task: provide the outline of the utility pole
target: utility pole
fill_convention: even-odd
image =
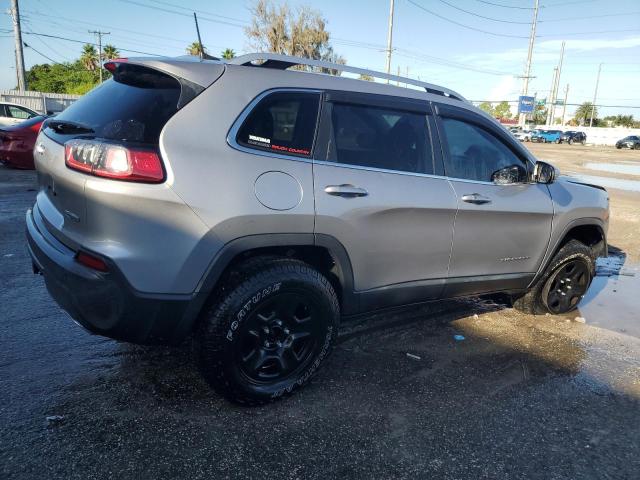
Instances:
[[[551,116],[552,110],[552,106],[554,102],[556,80],[558,73],[558,67],[554,67],[554,72],[552,77],[552,81],[548,97],[547,98],[547,114],[546,125],[552,125],[552,120]]]
[[[101,84],[103,81],[102,62],[103,58],[102,53],[102,36],[104,35],[108,35],[111,33],[109,32],[103,32],[98,30],[96,31],[91,31],[90,29],[89,33],[95,34],[97,38],[98,42],[99,52],[98,62],[99,72],[99,80]]]
[[[563,106],[562,117],[562,126],[566,125],[565,124],[565,118],[567,102],[568,100],[569,84],[567,84],[565,90],[564,102]]]
[[[565,47],[565,41],[563,41],[561,48],[560,59],[558,67],[558,72],[556,77],[556,81],[554,87],[554,91],[552,108],[551,119],[551,123],[553,123],[555,116],[555,108],[557,99],[558,91],[559,93],[560,80],[563,64],[564,53]]]
[[[19,11],[18,0],[12,0],[11,5],[11,14],[13,22],[13,26],[15,42],[16,64],[16,69],[18,84],[18,90],[22,91],[26,90],[25,68],[24,63],[23,45],[21,33],[20,15]]]
[[[590,122],[589,126],[592,127],[593,123],[593,119],[595,111],[595,106],[597,98],[597,95],[600,77],[602,65],[602,63],[599,64],[599,65],[597,77],[594,94],[592,105],[591,115]]]
[[[522,94],[525,97],[528,93],[528,88],[531,71],[531,63],[536,30],[538,13],[539,7],[539,0],[535,0],[534,13],[531,30],[528,49],[527,61],[524,78]],[[526,114],[520,112],[519,121],[519,125],[524,127]]]
[[[386,69],[386,73],[390,75],[391,67],[392,41],[393,24],[394,8],[394,0],[390,0],[390,10],[389,17],[388,36],[387,48]],[[387,78],[387,84],[389,81]]]

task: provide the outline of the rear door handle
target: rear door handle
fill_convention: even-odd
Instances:
[[[468,194],[464,195],[461,197],[462,201],[467,203],[478,204],[478,205],[483,204],[491,203],[491,199],[477,193],[472,193],[474,194]]]
[[[329,185],[325,187],[324,191],[329,195],[346,197],[350,198],[355,197],[360,197],[367,196],[368,194],[367,190],[348,184],[343,184],[341,185]]]

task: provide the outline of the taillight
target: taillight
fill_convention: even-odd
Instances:
[[[43,122],[39,122],[35,124],[34,124],[29,127],[30,130],[35,132],[39,132],[41,129]]]
[[[157,152],[152,150],[129,148],[121,145],[91,140],[74,139],[65,143],[65,164],[70,168],[97,176],[120,180],[150,183],[158,183],[163,181],[164,173],[161,160]]]

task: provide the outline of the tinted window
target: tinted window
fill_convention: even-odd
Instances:
[[[334,140],[330,153],[330,159],[338,163],[409,172],[433,174],[432,152],[426,115],[366,106],[342,104],[337,103],[333,105],[332,122]]]
[[[95,137],[126,142],[132,142],[158,145],[161,130],[172,115],[176,113],[181,91],[180,83],[171,76],[148,68],[131,65],[119,69],[113,77],[72,104],[55,118],[55,122],[70,121],[93,130]],[[57,140],[63,142],[69,139],[73,135],[47,128],[47,134]]]
[[[449,155],[445,165],[446,173],[449,177],[489,182],[493,181],[493,174],[498,171],[507,167],[518,166],[522,174],[526,173],[523,162],[504,144],[490,132],[474,124],[451,118],[442,118],[445,140],[449,150]]]
[[[241,127],[237,136],[237,142],[251,148],[307,157],[311,155],[317,122],[319,102],[319,95],[314,93],[285,92],[271,94],[264,98],[259,103],[251,112]]]

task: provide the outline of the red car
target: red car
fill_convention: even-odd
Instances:
[[[42,123],[47,117],[43,116],[37,116],[15,125],[0,128],[0,162],[11,167],[23,169],[35,169],[34,165],[33,152],[36,140]]]

